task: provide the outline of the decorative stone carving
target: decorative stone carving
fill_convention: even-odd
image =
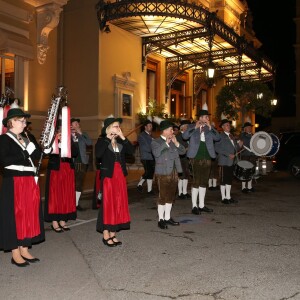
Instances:
[[[44,64],[49,47],[48,44],[48,37],[50,32],[58,25],[59,21],[59,16],[62,9],[59,5],[55,4],[49,4],[36,8],[37,17],[37,59],[40,64]]]

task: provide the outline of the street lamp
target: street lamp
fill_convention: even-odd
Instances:
[[[274,98],[274,99],[271,100],[271,104],[272,106],[276,106],[277,104],[277,102],[278,100]]]

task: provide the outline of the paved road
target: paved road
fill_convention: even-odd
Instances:
[[[114,248],[109,248],[102,243],[100,234],[95,231],[97,211],[89,209],[78,213],[78,220],[70,223],[72,231],[58,234],[50,230],[46,223],[46,241],[33,247],[32,253],[40,258],[41,262],[25,268],[18,268],[10,263],[10,253],[0,252],[0,299],[37,299],[54,300],[58,299],[143,300],[173,299],[188,300],[232,300],[236,299],[251,300],[267,300],[300,299],[300,211],[299,190],[300,182],[287,174],[278,172],[259,178],[254,186],[257,192],[244,195],[240,192],[241,182],[234,181],[233,195],[240,203],[226,206],[220,203],[220,191],[207,191],[207,205],[214,209],[214,214],[191,215],[191,200],[177,200],[172,211],[173,217],[181,222],[180,226],[162,230],[157,227],[157,216],[154,197],[137,194],[133,183],[129,189],[132,222],[131,229],[118,234],[124,245]],[[91,200],[87,199],[85,205],[90,207]]]

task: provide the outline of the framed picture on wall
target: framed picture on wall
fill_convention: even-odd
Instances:
[[[125,91],[122,91],[121,94],[121,107],[122,117],[128,118],[132,118],[132,112],[133,98],[133,94],[129,92]]]

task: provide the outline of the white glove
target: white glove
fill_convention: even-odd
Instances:
[[[47,148],[42,151],[46,154],[47,154],[51,153],[52,149],[52,147],[48,148]]]
[[[31,142],[27,145],[26,149],[29,154],[30,156],[36,148],[35,144],[32,142]]]

